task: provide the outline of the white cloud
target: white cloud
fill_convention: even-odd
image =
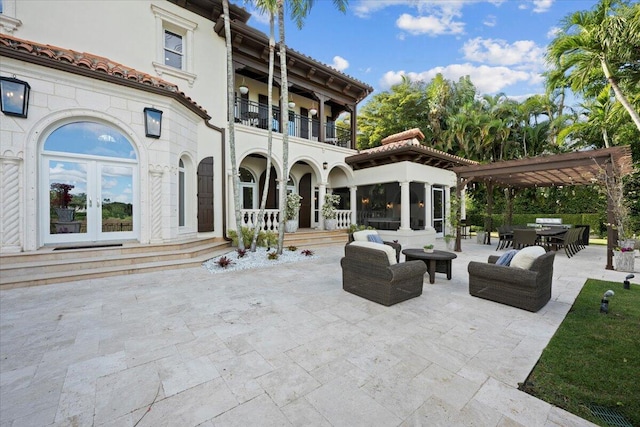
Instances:
[[[460,16],[461,9],[467,4],[486,2],[493,4],[497,7],[507,0],[359,0],[351,9],[357,17],[367,18],[377,11],[394,6],[403,6],[416,9],[421,14],[426,14],[434,12],[438,15],[449,16]]]
[[[550,28],[546,35],[546,37],[550,39],[554,38],[559,34],[563,31],[562,30],[560,27],[555,27],[555,26]]]
[[[495,27],[495,26],[497,22],[497,17],[494,15],[489,15],[484,19],[483,24],[486,26],[491,27]]]
[[[255,22],[264,25],[269,26],[269,22],[270,18],[268,13],[264,13],[259,10],[255,8],[253,8],[248,11],[251,13],[251,17],[252,25],[254,21]],[[276,23],[277,21],[277,16],[275,19]]]
[[[431,15],[415,17],[405,13],[400,16],[396,21],[396,25],[401,29],[408,32],[413,35],[427,34],[432,36],[446,34],[460,34],[464,32],[464,23],[459,21],[453,21],[452,17]]]
[[[545,49],[537,46],[535,42],[528,40],[521,40],[510,44],[504,40],[498,39],[485,39],[479,37],[469,40],[463,45],[462,49],[465,59],[476,62],[486,63],[494,65],[524,65],[538,67],[543,67]]]
[[[345,59],[339,56],[334,56],[333,61],[334,62],[330,65],[334,68],[339,71],[343,71],[346,70],[349,66],[349,62]]]
[[[533,11],[537,13],[543,13],[548,11],[552,5],[554,1],[555,0],[533,0],[534,7]]]
[[[460,78],[468,75],[475,86],[480,93],[487,94],[501,92],[507,87],[518,83],[525,82],[532,84],[536,84],[540,82],[541,78],[539,74],[535,72],[520,71],[501,66],[495,67],[484,65],[476,66],[469,63],[463,64],[453,64],[443,67],[437,67],[420,73],[400,71],[388,71],[379,82],[383,90],[390,88],[393,85],[402,82],[402,76],[406,76],[415,81],[423,81],[427,82],[434,78],[439,72],[446,78],[450,80],[456,81]]]

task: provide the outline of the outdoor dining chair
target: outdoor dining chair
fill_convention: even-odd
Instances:
[[[513,245],[514,249],[520,249],[524,247],[536,245],[537,243],[537,235],[536,230],[532,229],[513,229]]]

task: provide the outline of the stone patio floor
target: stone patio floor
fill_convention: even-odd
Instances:
[[[314,256],[301,262],[214,275],[199,267],[0,291],[0,426],[368,426],[584,426],[590,423],[517,390],[518,383],[524,381],[588,277],[622,282],[625,273],[605,270],[605,247],[589,246],[569,260],[562,251],[556,256],[552,300],[536,314],[469,296],[467,266],[469,260],[485,261],[495,248],[463,240],[463,250],[453,262],[453,280],[437,273],[433,286],[426,279],[422,296],[388,308],[342,291],[340,261],[343,245],[317,248]]]

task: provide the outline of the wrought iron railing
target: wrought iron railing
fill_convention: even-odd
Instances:
[[[267,104],[236,98],[234,109],[234,116],[236,123],[240,123],[245,125],[262,129],[267,129],[270,124],[273,131],[280,133],[280,108],[273,106],[272,120],[269,120]],[[318,141],[319,137],[320,119],[302,116],[293,112],[289,112],[289,117],[288,129],[289,135],[310,140]],[[338,126],[335,121],[330,121],[324,124],[325,128],[325,143],[343,147],[349,147],[351,139],[351,131]]]

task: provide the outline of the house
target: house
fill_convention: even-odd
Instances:
[[[357,105],[373,91],[372,87],[294,50],[288,49],[289,99],[269,116],[267,105],[268,36],[247,24],[251,15],[245,9],[230,5],[235,82],[234,119],[238,171],[232,171],[228,145],[226,55],[221,0],[143,0],[132,2],[2,0],[0,19],[0,71],[3,107],[0,124],[0,253],[27,252],[61,244],[87,245],[129,240],[144,245],[225,236],[234,226],[232,175],[240,174],[244,222],[253,223],[265,179],[268,128],[273,130],[273,167],[267,204],[271,227],[277,227],[277,201],[281,183],[303,197],[299,220],[302,228],[323,228],[320,203],[328,191],[341,195],[339,210],[340,228],[359,222],[375,226],[406,244],[432,238],[445,232],[449,195],[456,182],[452,167],[474,163],[422,146],[419,129],[391,137],[381,148],[356,151]],[[289,131],[289,177],[282,179],[282,132],[286,121]],[[68,206],[61,206],[60,183],[69,187]],[[71,211],[71,217],[63,217],[61,207]],[[272,96],[279,98],[277,83]]]

